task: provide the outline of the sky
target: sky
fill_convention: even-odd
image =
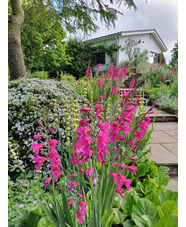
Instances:
[[[105,25],[98,20],[96,23],[100,29],[96,33],[92,33],[88,38],[89,39],[117,32],[124,31],[136,30],[151,29],[156,29],[156,30],[162,39],[168,49],[168,50],[164,55],[167,62],[171,59],[171,51],[178,39],[178,0],[133,0],[137,7],[136,11],[132,9],[127,9],[127,7],[122,4],[119,9],[124,15],[118,15],[118,19],[115,23],[115,28],[111,27],[108,30]],[[83,36],[82,33],[79,34]]]

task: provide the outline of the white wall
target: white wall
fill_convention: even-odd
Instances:
[[[148,57],[149,55],[149,63],[150,61],[150,51],[157,53],[161,53],[161,49],[160,48],[152,36],[153,35],[147,34],[141,34],[137,35],[133,35],[121,36],[120,34],[119,41],[119,45],[122,45],[123,48],[126,45],[125,42],[128,38],[130,38],[136,41],[137,43],[139,40],[140,39],[142,43],[144,40],[144,43],[138,44],[137,47],[139,47],[141,51],[142,52],[147,49],[149,52]],[[122,60],[123,61],[128,60],[128,56],[125,53],[125,51],[121,51],[121,48],[119,51],[119,62],[120,64]],[[150,38],[151,36],[151,40]]]

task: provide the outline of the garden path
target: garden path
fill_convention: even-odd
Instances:
[[[170,178],[168,186],[169,189],[176,191],[178,191],[178,123],[177,119],[178,120],[177,116],[173,114],[167,113],[164,111],[156,109],[158,108],[153,108],[154,110],[154,114],[151,114],[152,117],[155,116],[155,121],[153,125],[154,129],[152,133],[152,139],[150,140],[151,144],[150,143],[152,153],[150,156],[151,160],[155,161],[156,162],[158,166],[167,166],[170,168],[169,172]],[[152,128],[152,123],[151,126]]]

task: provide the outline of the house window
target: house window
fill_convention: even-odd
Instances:
[[[102,64],[103,66],[105,63],[105,52],[102,50],[98,49],[94,47],[92,49],[92,65]]]
[[[96,64],[99,64],[100,63],[104,65],[105,63],[105,52],[100,52],[96,53]]]
[[[158,63],[158,54],[154,52],[150,52],[150,63],[154,63],[152,64]]]

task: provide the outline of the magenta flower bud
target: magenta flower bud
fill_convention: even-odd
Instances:
[[[97,183],[97,181],[96,177],[94,177],[93,182],[93,186],[95,187]]]
[[[37,122],[38,125],[42,127],[44,126],[40,123],[38,122]]]
[[[73,202],[75,199],[73,198],[74,199],[70,200],[68,204],[69,208],[71,207]]]
[[[34,135],[33,138],[33,140],[35,140],[39,139],[43,137],[43,135]]]

